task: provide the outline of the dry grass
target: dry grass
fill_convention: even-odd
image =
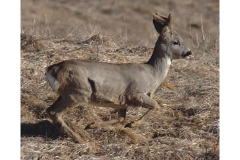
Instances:
[[[169,1],[164,8],[160,8],[158,0],[147,4],[144,0],[140,5],[133,2],[123,1],[106,4],[103,8],[99,8],[100,2],[93,4],[87,2],[47,1],[36,2],[32,1],[22,1],[21,65],[21,159],[170,159],[219,159],[219,65],[218,24],[216,28],[218,16],[218,1],[209,2],[202,6],[196,2],[186,0],[181,3]],[[138,63],[146,61],[152,52],[156,37],[149,13],[151,6],[154,10],[168,13],[170,9],[175,14],[174,25],[176,29],[193,51],[195,59],[191,61],[180,60],[174,61],[166,79],[154,97],[162,106],[142,125],[135,129],[123,128],[120,124],[97,129],[82,131],[87,124],[97,120],[107,120],[117,117],[117,113],[112,109],[89,106],[81,107],[70,110],[63,117],[70,126],[87,141],[83,144],[76,144],[69,138],[65,137],[58,132],[45,115],[44,110],[56,100],[57,96],[45,81],[44,74],[46,66],[68,59],[89,59],[95,61],[101,61],[117,63],[133,62]],[[129,108],[127,115],[128,122],[135,119],[146,112],[146,108]],[[195,8],[198,20],[187,18]],[[75,24],[74,20],[81,21],[81,25]],[[34,25],[30,22],[33,17],[36,21]],[[88,24],[96,20],[99,24]],[[71,17],[71,23],[64,15]],[[79,11],[76,7],[82,7],[83,11]],[[122,32],[118,31],[118,27],[123,28]],[[106,20],[106,14],[110,16],[109,20]],[[179,5],[186,9],[179,9]],[[131,15],[132,21],[127,17]],[[116,23],[111,22],[111,17]],[[103,20],[105,24],[98,22]],[[179,15],[185,16],[180,19]],[[41,16],[40,12],[46,14]],[[123,19],[117,22],[116,19]],[[211,12],[212,16],[207,16]],[[68,21],[63,24],[63,20]],[[187,26],[191,22],[190,28]],[[130,37],[135,35],[139,37]]]

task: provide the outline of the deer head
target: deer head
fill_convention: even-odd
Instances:
[[[164,56],[168,56],[171,60],[174,59],[187,58],[191,58],[193,57],[191,52],[189,48],[183,44],[183,41],[181,37],[174,31],[173,32],[172,23],[172,16],[170,13],[168,17],[166,17],[164,16],[159,13],[154,13],[153,16],[153,23],[155,27],[155,28],[159,34],[159,38],[156,44],[156,47],[160,48],[161,53],[164,53],[163,57]]]

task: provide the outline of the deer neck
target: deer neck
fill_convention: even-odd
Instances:
[[[146,64],[148,64],[155,68],[156,69],[164,68],[168,67],[169,68],[170,64],[171,66],[172,61],[171,57],[167,54],[167,49],[166,45],[162,45],[161,40],[159,37],[158,41],[157,41],[155,46],[151,57]]]
[[[167,53],[167,49],[164,44],[163,46],[162,44],[160,38],[156,43],[153,53],[151,57],[148,62],[145,63],[151,65],[154,69],[155,73],[160,74],[160,76],[164,75],[164,79],[166,75],[165,75],[168,71],[172,61],[170,56]]]

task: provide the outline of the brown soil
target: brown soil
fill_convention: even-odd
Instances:
[[[167,159],[171,160],[180,159],[199,159],[215,160],[219,159],[219,0],[204,0],[200,1],[188,0],[175,1],[169,0],[165,1],[161,0],[124,0],[92,1],[84,0],[80,1],[74,0],[70,1],[64,0],[21,0],[21,159],[120,159]],[[70,110],[64,116],[65,122],[85,139],[87,143],[81,144],[74,143],[71,138],[65,137],[59,133],[46,116],[44,110],[56,100],[57,96],[46,82],[44,75],[46,66],[68,59],[89,59],[95,61],[118,63],[134,62],[136,63],[145,62],[151,54],[158,35],[152,23],[152,12],[159,12],[165,15],[173,14],[173,26],[195,55],[195,60],[179,60],[173,62],[167,77],[162,85],[157,91],[154,98],[163,105],[145,123],[138,128],[126,129],[119,125],[115,125],[103,128],[83,131],[84,127],[91,122],[108,120],[116,117],[117,113],[113,109],[90,106],[81,107]],[[146,108],[128,108],[127,117],[129,121],[134,120],[146,112]]]

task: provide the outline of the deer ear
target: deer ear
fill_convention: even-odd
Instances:
[[[159,13],[155,13],[154,15],[153,13],[153,23],[155,27],[155,28],[160,35],[164,37],[169,36],[167,35],[172,34],[172,16],[170,13],[168,17],[163,16]]]
[[[161,24],[154,19],[153,18],[153,23],[157,32],[160,34],[161,34],[162,26]]]
[[[173,17],[172,19],[172,14],[169,14],[168,19],[168,25],[172,33],[172,21]]]

